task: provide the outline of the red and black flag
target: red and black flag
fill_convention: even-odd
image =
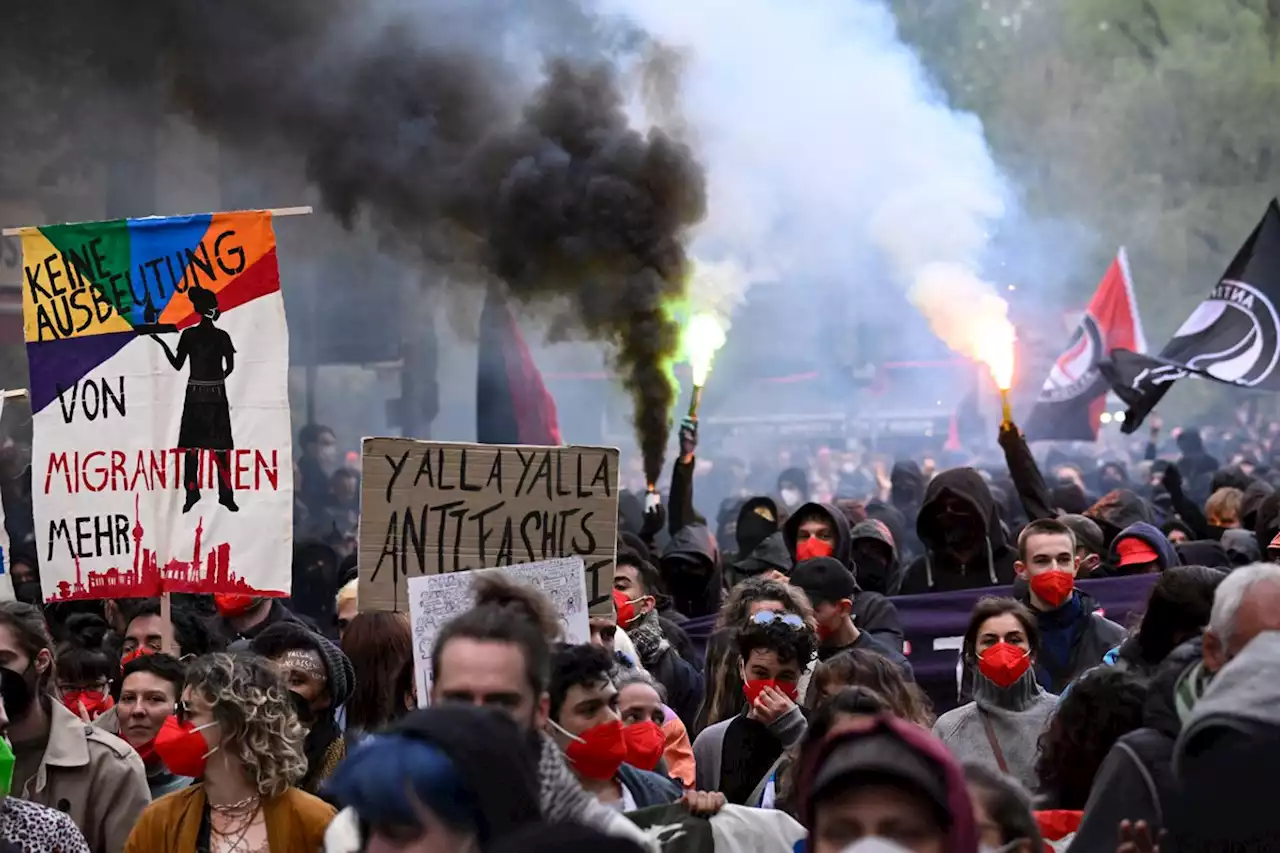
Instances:
[[[1130,406],[1122,428],[1127,433],[1134,432],[1176,380],[1193,375],[1232,385],[1268,391],[1280,391],[1280,289],[1280,208],[1275,199],[1206,299],[1202,301],[1156,357],[1118,348],[1103,368],[1115,393]]]
[[[562,443],[555,404],[530,353],[516,320],[499,288],[489,288],[481,317],[478,352],[477,387],[477,440],[482,443],[555,446]]]
[[[1145,342],[1125,251],[1121,248],[1109,266],[1067,348],[1058,357],[1043,386],[1036,404],[1023,427],[1027,440],[1063,440],[1096,441],[1109,384],[1099,368],[1118,349],[1140,353],[1145,351]]]

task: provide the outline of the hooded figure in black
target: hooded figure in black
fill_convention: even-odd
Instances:
[[[1108,549],[1118,534],[1132,525],[1139,522],[1153,524],[1156,520],[1155,515],[1148,503],[1131,490],[1119,489],[1108,493],[1082,514],[1095,522],[1103,532],[1103,543]]]
[[[888,596],[896,595],[902,580],[902,569],[893,533],[885,522],[872,518],[853,526],[851,533],[852,560],[857,567],[857,583],[864,591],[877,593]]]
[[[785,575],[791,571],[792,561],[778,523],[778,509],[774,500],[766,496],[757,496],[743,502],[738,512],[735,528],[737,550],[735,556],[726,566],[726,583],[730,588],[749,577],[775,572]]]
[[[720,605],[721,573],[718,547],[709,528],[704,523],[692,523],[684,526],[674,534],[662,553],[659,570],[674,609],[691,619],[716,613]]]
[[[927,481],[919,465],[913,460],[902,460],[894,463],[890,475],[891,490],[890,495],[890,505],[907,520],[914,520],[918,514],[925,494]],[[894,531],[897,540],[896,544],[903,559],[913,559],[923,552],[923,547],[913,529],[906,529],[902,531]]]
[[[833,505],[809,502],[799,507],[788,519],[782,530],[789,554],[796,562],[814,557],[827,556],[835,558],[853,574],[856,583],[858,570],[852,558],[852,537],[847,517]],[[883,644],[901,653],[904,645],[904,632],[895,606],[883,594],[866,590],[858,586],[855,592],[851,614],[857,627],[871,635]]]
[[[907,568],[899,594],[945,592],[1013,583],[1016,553],[1009,543],[989,488],[979,472],[971,468],[961,467],[941,472],[930,483],[915,526],[926,552]]]
[[[1182,453],[1177,465],[1185,480],[1188,496],[1198,504],[1203,504],[1211,492],[1211,483],[1214,475],[1220,467],[1218,461],[1206,452],[1201,434],[1197,429],[1191,428],[1182,431],[1175,440]]]

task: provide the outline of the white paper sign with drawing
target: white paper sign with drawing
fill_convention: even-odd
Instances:
[[[437,635],[447,622],[473,607],[472,586],[476,578],[498,574],[537,588],[551,599],[560,617],[565,642],[577,644],[589,642],[590,634],[584,560],[575,556],[514,565],[506,567],[412,577],[407,582],[415,665],[415,678],[419,707],[427,706],[432,675],[431,654]]]

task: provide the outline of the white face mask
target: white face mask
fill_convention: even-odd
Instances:
[[[844,848],[843,853],[912,853],[909,849],[891,840],[879,837],[865,837]]]
[[[780,491],[780,496],[784,504],[788,507],[794,507],[799,503],[801,496],[799,490],[790,488],[782,488]]]

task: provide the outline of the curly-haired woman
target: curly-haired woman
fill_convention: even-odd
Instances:
[[[162,850],[207,850],[213,853],[314,853],[322,844],[324,831],[336,811],[328,804],[293,787],[307,770],[302,744],[304,736],[281,675],[266,660],[254,655],[218,653],[195,659],[188,668],[180,709],[181,721],[171,716],[156,739],[155,750],[173,772],[201,779],[200,783],[161,798],[144,811],[125,846],[126,853]]]
[[[1149,686],[1147,680],[1137,673],[1101,666],[1083,675],[1060,701],[1046,731],[1040,735],[1036,770],[1043,809],[1084,810],[1097,771],[1113,745],[1122,736],[1140,727]]]
[[[802,591],[784,582],[762,577],[754,577],[740,583],[731,590],[718,615],[716,629],[709,639],[704,667],[705,694],[694,728],[689,735],[694,736],[710,725],[732,719],[744,709],[743,684],[740,673],[741,665],[737,643],[737,632],[747,627],[756,618],[771,622],[771,614],[789,614],[793,621],[816,632],[816,622],[811,604]],[[802,696],[807,689],[812,662],[801,675],[798,688]]]
[[[867,688],[884,698],[888,704],[888,711],[898,717],[931,730],[936,721],[928,696],[913,682],[907,681],[901,669],[884,655],[868,649],[852,649],[840,653],[818,664],[813,672],[804,702],[806,711],[813,712],[827,700],[848,687],[855,686]]]

